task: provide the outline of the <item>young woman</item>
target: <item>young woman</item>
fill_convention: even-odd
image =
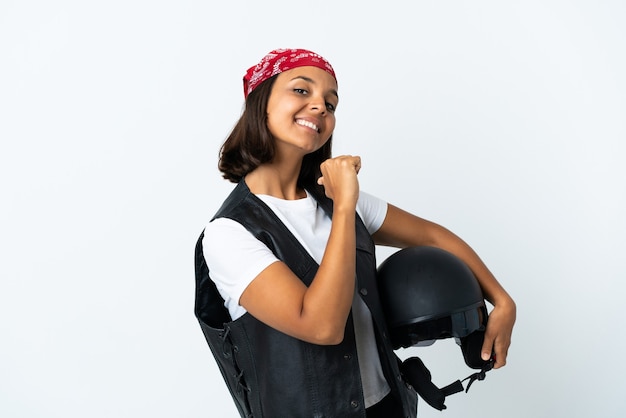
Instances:
[[[402,247],[428,245],[446,249],[467,263],[478,279],[486,299],[493,304],[482,352],[486,360],[495,352],[495,369],[505,364],[515,318],[515,303],[471,248],[450,231],[360,191],[358,177],[362,159],[349,155],[331,157],[331,143],[339,97],[335,71],[323,57],[303,49],[274,50],[247,71],[244,80],[245,110],[221,150],[219,167],[225,178],[238,184],[202,234],[197,247],[197,288],[196,313],[241,415],[259,417],[415,417],[417,397],[410,385],[405,384],[387,334],[375,280],[374,244]]]

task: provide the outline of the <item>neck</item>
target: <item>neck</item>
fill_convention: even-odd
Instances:
[[[268,195],[282,199],[289,200],[294,200],[306,197],[304,190],[298,187],[297,182],[299,176],[302,160],[290,161],[274,161],[261,165],[251,172],[245,178],[246,184],[252,193]]]

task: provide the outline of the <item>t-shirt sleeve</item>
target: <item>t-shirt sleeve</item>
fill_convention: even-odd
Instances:
[[[239,223],[227,218],[218,218],[209,223],[205,229],[203,241],[203,253],[209,269],[211,278],[215,283],[218,290],[225,300],[225,305],[232,313],[238,310],[240,296],[250,283],[267,267],[278,260],[268,247],[256,238]]]
[[[362,219],[369,233],[374,234],[382,225],[385,219],[387,212],[387,202],[366,192],[360,191],[357,206],[357,212]]]

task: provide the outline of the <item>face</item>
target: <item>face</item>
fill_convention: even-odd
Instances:
[[[279,74],[273,86],[267,105],[267,127],[275,138],[277,152],[296,152],[303,155],[313,152],[322,147],[331,136],[335,126],[335,110],[338,103],[337,84],[332,76],[320,68],[307,66],[293,69]]]

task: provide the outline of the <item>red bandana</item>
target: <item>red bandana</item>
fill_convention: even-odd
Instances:
[[[257,64],[249,69],[243,78],[244,90],[244,97],[246,97],[257,87],[263,82],[275,75],[294,68],[306,66],[313,66],[324,70],[336,79],[334,71],[329,62],[321,56],[311,51],[303,49],[278,49],[270,52]]]

